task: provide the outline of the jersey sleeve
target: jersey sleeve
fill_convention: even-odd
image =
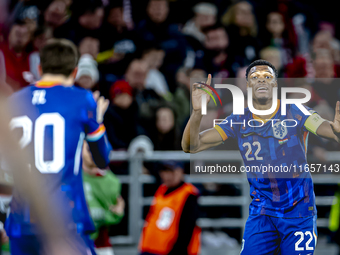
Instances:
[[[86,95],[86,107],[85,105],[86,111],[86,119],[85,124],[86,140],[90,142],[93,142],[98,140],[103,136],[105,132],[105,128],[103,124],[99,124],[97,121],[97,104],[94,99],[91,93],[89,91]]]
[[[221,136],[223,140],[224,141],[229,138],[234,138],[236,137],[236,133],[233,127],[231,127],[231,123],[233,122],[237,122],[236,117],[237,116],[231,115],[226,118],[220,123],[215,125],[214,127],[218,132]]]

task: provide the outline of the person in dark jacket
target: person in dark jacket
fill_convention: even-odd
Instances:
[[[138,106],[133,96],[133,89],[127,82],[123,80],[119,80],[113,84],[110,90],[110,95],[111,103],[104,117],[104,123],[106,127],[108,138],[111,144],[113,149],[127,149],[132,139],[141,134],[142,134],[142,130],[139,124]]]
[[[167,0],[149,0],[147,7],[147,18],[139,23],[136,28],[137,33],[140,39],[145,45],[150,44],[159,45],[165,52],[166,58],[165,56],[164,63],[160,71],[165,75],[169,85],[170,92],[175,92],[175,86],[171,86],[171,84],[175,84],[175,75],[178,68],[182,66],[183,62],[186,57],[186,41],[184,35],[180,33],[180,30],[177,24],[171,23],[168,18],[169,10],[169,4]]]
[[[180,149],[179,144],[180,144],[179,139],[179,132],[176,117],[175,111],[172,105],[164,103],[158,106],[155,111],[155,117],[154,122],[155,124],[153,128],[149,130],[149,135],[154,145],[154,150],[176,150]]]

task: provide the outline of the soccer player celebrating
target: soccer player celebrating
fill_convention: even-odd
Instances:
[[[340,102],[336,104],[336,114],[333,122],[324,120],[314,111],[305,107],[312,115],[306,115],[295,105],[286,105],[286,115],[281,115],[280,102],[273,114],[265,116],[257,116],[253,114],[246,107],[244,115],[237,115],[231,114],[226,120],[212,128],[199,133],[199,129],[202,116],[201,112],[202,96],[206,92],[199,88],[205,85],[196,82],[193,86],[192,97],[193,111],[185,129],[182,140],[182,147],[185,152],[196,153],[218,145],[231,138],[237,139],[239,148],[245,166],[287,166],[297,170],[289,173],[247,173],[252,200],[243,238],[241,255],[252,254],[260,255],[265,254],[294,254],[305,255],[314,253],[317,240],[315,196],[310,172],[299,170],[307,165],[306,156],[308,132],[311,132],[320,137],[340,142]],[[253,107],[258,110],[269,110],[272,105],[272,89],[277,86],[277,71],[271,63],[263,60],[257,60],[248,67],[246,72],[247,86],[252,88]],[[284,127],[281,122],[289,119],[294,119],[297,125],[293,127]],[[249,119],[256,119],[260,121],[252,121],[252,126],[243,126],[244,120],[247,124]],[[211,75],[208,76],[207,85],[211,84]],[[211,98],[206,94],[208,103]]]
[[[87,140],[95,162],[100,167],[105,167],[109,161],[108,157],[111,147],[107,142],[105,135],[105,129],[102,123],[104,114],[109,103],[97,93],[93,95],[86,90],[73,86],[78,58],[77,48],[72,42],[62,39],[53,39],[47,43],[40,53],[42,79],[35,84],[13,94],[9,99],[11,114],[10,128],[21,135],[19,143],[30,157],[29,162],[30,171],[34,174],[38,173],[42,180],[41,186],[53,206],[53,212],[50,216],[51,221],[63,222],[63,228],[67,229],[68,239],[74,249],[73,254],[91,254],[93,248],[87,234],[95,229],[88,211],[83,189],[81,167],[81,152],[84,139]],[[19,185],[18,176],[14,180],[14,188],[10,214],[6,221],[6,232],[10,239],[11,249],[12,254],[39,254],[46,253],[45,235],[38,223],[40,219],[25,195]],[[56,241],[62,233],[53,229]]]

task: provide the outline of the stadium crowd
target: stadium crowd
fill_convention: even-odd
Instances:
[[[78,86],[92,90],[98,90],[110,100],[111,104],[105,118],[105,123],[110,142],[115,150],[126,149],[133,138],[141,134],[149,136],[153,143],[155,150],[173,150],[180,149],[180,136],[190,113],[190,78],[205,80],[208,73],[212,73],[213,78],[220,79],[244,77],[245,67],[256,59],[261,58],[272,62],[278,70],[280,78],[300,78],[300,85],[307,87],[312,91],[312,98],[308,105],[315,108],[324,117],[329,119],[333,116],[335,103],[340,94],[340,88],[335,79],[340,75],[340,45],[332,18],[322,17],[322,13],[316,16],[316,6],[307,5],[302,1],[212,1],[208,2],[164,0],[139,1],[127,0],[97,0],[75,1],[61,0],[48,1],[27,0],[3,2],[0,36],[1,49],[0,54],[2,81],[2,94],[17,91],[39,79],[39,51],[49,38],[68,38],[79,47],[80,58],[76,80]],[[314,156],[322,161],[325,148],[329,150],[337,150],[332,145],[318,139],[315,143]],[[211,113],[218,118],[224,118],[229,110]]]
[[[294,1],[284,0],[272,1],[268,0],[250,1],[212,0],[201,1],[195,0],[56,0],[41,1],[36,0],[9,0],[0,2],[0,93],[8,95],[39,80],[39,51],[49,38],[65,38],[74,42],[78,47],[80,56],[76,81],[76,85],[92,91],[98,90],[111,102],[104,119],[108,138],[114,150],[126,150],[133,139],[140,135],[146,135],[151,139],[155,150],[179,150],[181,135],[190,114],[190,89],[192,79],[205,81],[208,74],[221,81],[230,78],[238,78],[243,81],[246,67],[253,61],[260,58],[270,61],[277,68],[280,78],[297,78],[291,86],[307,87],[313,95],[307,106],[313,107],[323,118],[333,119],[335,103],[340,97],[340,84],[336,81],[340,74],[340,41],[336,38],[340,35],[337,27],[336,12],[325,7],[302,0]],[[326,162],[325,154],[326,150],[340,150],[339,145],[310,136],[310,157],[320,163]],[[223,119],[231,113],[229,104],[221,109],[208,108],[211,118]],[[245,82],[237,84],[245,91]],[[205,187],[206,193],[209,194],[209,187]]]
[[[180,136],[190,113],[190,78],[204,80],[208,73],[212,73],[213,78],[220,79],[244,77],[245,67],[256,59],[261,58],[272,62],[278,70],[280,78],[305,78],[300,83],[311,90],[313,96],[308,105],[314,107],[324,117],[329,119],[333,116],[335,103],[340,94],[340,88],[335,79],[340,75],[340,43],[335,36],[337,31],[331,19],[324,21],[321,13],[315,18],[315,6],[307,5],[301,1],[212,1],[208,2],[194,1],[179,1],[153,0],[149,1],[111,0],[102,0],[70,1],[64,0],[44,1],[27,0],[2,3],[8,9],[7,16],[2,7],[3,12],[0,30],[1,49],[0,54],[2,79],[6,81],[2,87],[5,92],[17,91],[39,79],[39,51],[49,38],[66,38],[74,42],[79,48],[80,58],[76,80],[78,86],[92,90],[98,90],[112,102],[104,120],[110,141],[114,149],[126,149],[133,138],[141,134],[149,136],[153,143],[155,150],[173,150],[180,149]],[[322,148],[333,150],[337,149],[321,140],[316,142],[315,157],[322,159]],[[211,114],[223,119],[228,112],[221,111]]]

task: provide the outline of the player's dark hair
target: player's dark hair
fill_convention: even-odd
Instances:
[[[276,80],[278,77],[278,73],[275,67],[269,62],[265,60],[259,59],[261,60],[257,60],[253,62],[247,67],[246,72],[246,78],[248,81],[248,75],[251,68],[255,66],[265,65],[271,67],[273,70],[275,74]]]
[[[40,62],[42,69],[43,74],[56,74],[63,75],[67,77],[73,72],[77,65],[78,61],[78,53],[77,48],[71,41],[64,39],[52,39],[40,50]]]

